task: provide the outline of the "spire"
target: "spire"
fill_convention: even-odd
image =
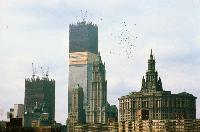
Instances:
[[[151,48],[150,60],[153,60],[153,57],[152,50]]]
[[[143,76],[142,82],[142,86],[141,90],[144,91],[150,91],[148,90],[153,91],[151,90],[156,91],[163,91],[162,84],[162,82],[160,78],[158,78],[158,73],[155,68],[155,59],[153,55],[152,49],[151,48],[150,57],[148,60],[148,69],[146,73],[146,78],[145,80]]]
[[[149,58],[148,63],[148,71],[155,71],[155,61],[153,57],[152,50],[151,48],[150,60]]]

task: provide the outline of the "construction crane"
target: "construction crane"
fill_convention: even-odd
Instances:
[[[32,76],[33,80],[35,77],[36,72],[36,68],[34,68],[34,63],[32,63],[32,73],[33,71]]]
[[[46,73],[46,77],[48,78],[49,71],[49,67],[48,66]]]
[[[45,73],[42,66],[41,68],[42,74],[43,74],[43,78],[48,78],[49,68],[50,67],[47,67],[47,71]]]
[[[45,74],[43,70],[43,67],[41,67],[42,75],[43,73],[43,78],[45,78]]]

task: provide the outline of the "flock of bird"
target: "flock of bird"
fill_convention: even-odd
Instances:
[[[124,56],[130,59],[134,57],[134,52],[136,45],[135,45],[138,38],[138,36],[133,33],[135,32],[131,31],[138,25],[134,24],[130,26],[128,24],[125,20],[123,21],[120,20],[122,19],[117,19],[117,17],[115,21],[114,19],[108,22],[108,23],[113,25],[117,25],[117,28],[110,31],[109,39],[112,40],[112,44],[113,44],[110,49],[109,51],[108,49],[109,54],[117,55],[122,56]],[[82,9],[81,12],[82,20],[84,20],[88,19],[90,21],[91,18],[88,18],[88,12],[86,9],[85,13]],[[97,18],[96,19],[97,23],[101,24],[104,21],[108,21],[106,20],[105,20],[101,17],[93,16]]]
[[[110,54],[120,55],[124,55],[129,59],[133,58],[134,56],[134,51],[136,39],[139,37],[137,36],[135,36],[128,25],[126,21],[124,21],[120,23],[120,31],[114,32],[116,33],[111,33],[110,35],[114,38],[114,42],[118,45],[115,45],[116,48],[115,48],[112,50],[110,50]],[[116,52],[116,50],[114,52],[114,49],[115,49],[117,48],[118,48]],[[136,26],[136,24],[133,25]]]

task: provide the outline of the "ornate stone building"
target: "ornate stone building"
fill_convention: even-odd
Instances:
[[[167,91],[163,90],[161,77],[159,77],[155,67],[155,59],[152,54],[151,50],[150,58],[148,61],[148,69],[146,73],[146,77],[143,77],[142,82],[141,90],[138,92],[132,92],[128,94],[130,95],[122,96],[119,100],[119,121],[122,122],[144,120],[162,120],[171,119],[169,120],[178,119],[196,119],[196,97],[191,94],[184,92],[176,94],[172,94],[171,91]]]
[[[105,76],[105,62],[103,65],[100,54],[98,54],[96,59],[94,63],[93,64],[92,84],[92,87],[90,92],[89,93],[89,104],[87,110],[87,122],[90,123],[94,124],[97,123],[101,123],[103,124],[107,123],[108,115],[107,117],[108,112],[107,101],[107,82]]]
[[[118,130],[118,117],[117,119],[118,114],[118,110],[116,106],[114,105],[110,105],[107,101],[107,85],[105,67],[105,63],[102,62],[100,54],[96,54],[98,55],[93,63],[92,72],[93,70],[91,84],[91,90],[87,92],[89,97],[86,113],[86,123],[82,121],[81,121],[84,117],[85,112],[83,112],[84,110],[83,102],[84,94],[83,90],[84,89],[79,86],[77,88],[73,88],[72,97],[72,107],[71,111],[68,115],[67,126],[68,124],[68,131],[71,132],[82,132],[93,131],[98,132],[96,131],[113,132],[117,132]]]
[[[83,21],[75,24],[71,24],[69,27],[69,65],[68,98],[68,112],[69,112],[67,121],[68,127],[70,126],[74,127],[72,131],[82,130],[81,131],[99,130],[112,129],[116,129],[116,126],[118,113],[117,106],[111,105],[107,102],[107,85],[105,69],[105,63],[102,62],[100,55],[98,52],[98,29],[97,25],[90,22]],[[73,112],[73,97],[74,99],[73,90],[78,83],[83,90],[83,98],[80,102],[84,104],[77,106],[85,111],[81,118],[86,119],[86,123],[80,123],[82,122],[74,123],[70,123],[70,120],[77,118],[76,113]]]

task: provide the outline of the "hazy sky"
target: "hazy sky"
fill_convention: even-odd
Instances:
[[[82,19],[80,10],[88,11],[86,20],[98,24],[99,32],[99,50],[106,64],[108,87],[108,101],[112,104],[118,105],[118,97],[125,95],[132,91],[139,91],[141,86],[141,80],[147,69],[147,60],[152,49],[156,59],[156,66],[163,83],[164,90],[169,90],[173,93],[177,93],[185,91],[197,96],[197,117],[200,118],[200,47],[200,0],[105,0],[18,0],[0,0],[0,99],[0,120],[6,119],[6,113],[14,104],[23,103],[25,87],[24,86],[25,78],[31,77],[32,72],[31,63],[34,62],[39,75],[41,72],[40,67],[50,67],[49,75],[56,80],[56,121],[64,123],[67,117],[67,95],[68,65],[68,25]],[[123,47],[118,44],[120,40],[118,36],[128,28],[129,34],[124,35],[129,37],[131,43],[135,46],[132,50],[133,58],[128,58],[124,51]],[[127,22],[125,28],[123,22]],[[128,48],[125,43],[125,48]]]

